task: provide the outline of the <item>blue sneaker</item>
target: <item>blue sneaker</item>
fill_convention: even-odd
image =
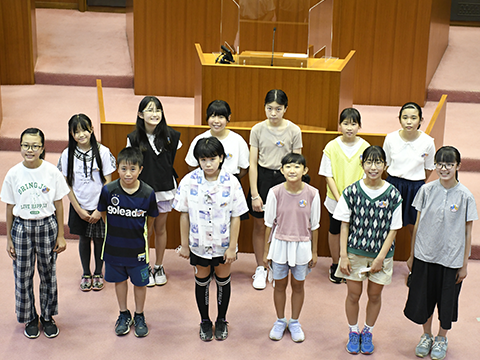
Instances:
[[[365,329],[364,329],[361,334],[361,353],[364,354],[368,355],[373,353],[374,351],[374,346],[372,340],[373,336],[371,332]]]
[[[436,336],[434,342],[432,346],[430,355],[432,360],[443,360],[446,356],[447,352],[448,342],[447,338],[445,337]]]
[[[351,354],[358,354],[360,351],[360,336],[361,335],[356,332],[350,331],[349,336],[349,340],[346,347],[347,352]]]

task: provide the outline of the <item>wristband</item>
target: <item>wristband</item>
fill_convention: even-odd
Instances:
[[[260,195],[255,196],[257,197],[251,197],[251,200],[254,201],[260,198]]]

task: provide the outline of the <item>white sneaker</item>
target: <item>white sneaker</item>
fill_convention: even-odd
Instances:
[[[288,324],[288,328],[291,334],[291,337],[294,342],[303,342],[305,339],[305,335],[298,320],[293,320],[295,321],[290,320]]]
[[[270,339],[274,340],[278,340],[277,341],[282,339],[287,326],[287,322],[279,319],[274,323],[269,335]]]
[[[149,283],[147,285],[148,287],[152,287],[155,286],[155,280],[153,272],[151,267],[149,265],[148,269],[149,273]]]
[[[155,284],[156,285],[161,286],[166,284],[167,283],[167,279],[163,266],[159,266],[161,267],[157,269],[154,269],[154,275],[153,273]]]
[[[257,266],[255,274],[251,277],[254,279],[253,284],[252,284],[255,289],[260,290],[265,289],[266,287],[266,282],[268,271],[262,266]]]

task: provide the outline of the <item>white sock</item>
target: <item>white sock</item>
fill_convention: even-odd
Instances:
[[[370,326],[365,323],[364,328],[364,330],[367,330],[368,332],[372,332],[374,327],[375,326]]]
[[[163,264],[161,265],[154,265],[154,269],[157,270],[161,267],[163,266]]]
[[[349,323],[349,326],[350,332],[355,332],[359,334],[360,332],[359,328],[358,323],[354,325],[350,325]]]
[[[287,323],[287,321],[286,317],[282,318],[277,318],[277,320]]]

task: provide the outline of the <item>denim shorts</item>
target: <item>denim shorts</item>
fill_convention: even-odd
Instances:
[[[311,270],[307,265],[309,264],[292,266],[288,265],[288,263],[284,264],[279,264],[273,261],[272,260],[273,280],[280,280],[286,278],[288,275],[289,269],[296,281],[304,281],[307,275]]]

